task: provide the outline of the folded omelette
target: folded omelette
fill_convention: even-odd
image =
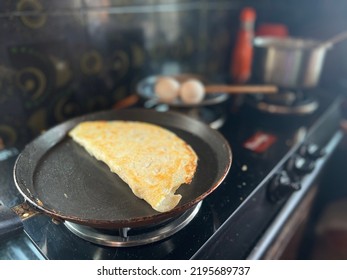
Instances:
[[[183,184],[190,184],[196,171],[198,158],[195,152],[187,143],[172,132],[159,126],[143,122],[129,121],[89,121],[80,123],[68,133],[72,139],[84,147],[89,154],[108,165],[111,171],[117,174],[123,181],[127,183],[135,195],[150,204],[152,208],[160,212],[165,212],[174,208],[180,201],[181,195],[175,193],[178,188]]]

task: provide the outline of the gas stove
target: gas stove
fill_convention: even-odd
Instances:
[[[316,92],[308,89],[304,90],[299,90],[285,89],[281,88],[283,89],[279,89],[279,93],[275,95],[267,95],[259,94],[247,97],[247,104],[258,110],[265,113],[281,115],[306,115],[311,114],[318,108],[319,102]]]
[[[305,195],[342,138],[342,134],[339,130],[339,113],[340,99],[337,95],[321,90],[316,90],[316,99],[319,105],[311,114],[284,116],[264,114],[250,106],[243,106],[237,113],[229,113],[225,123],[218,129],[229,142],[233,152],[233,163],[228,175],[219,187],[199,204],[182,215],[151,228],[139,229],[122,228],[116,231],[99,230],[53,219],[30,209],[16,189],[12,175],[13,167],[17,154],[22,148],[13,148],[2,151],[0,174],[0,201],[3,205],[0,209],[3,213],[14,213],[13,229],[0,244],[0,259],[171,259],[234,259],[261,258],[266,251],[286,220],[295,210],[300,201]]]

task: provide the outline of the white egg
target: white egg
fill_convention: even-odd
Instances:
[[[159,99],[160,101],[168,103],[174,101],[178,96],[180,86],[179,82],[172,78],[168,77],[162,77],[156,82],[155,87],[155,94]]]
[[[184,103],[189,104],[197,104],[201,102],[204,98],[205,94],[204,86],[203,85],[200,81],[196,80],[188,80],[182,84],[179,93],[180,97]]]

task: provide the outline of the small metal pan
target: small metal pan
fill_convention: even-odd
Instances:
[[[213,105],[219,104],[225,101],[229,98],[228,94],[222,93],[218,93],[206,95],[204,99],[200,102],[196,104],[187,104],[178,99],[172,102],[167,103],[163,103],[156,97],[154,89],[155,85],[157,81],[160,76],[150,76],[145,78],[138,83],[137,88],[137,92],[140,97],[144,99],[148,103],[144,105],[151,107],[151,104],[165,104],[169,106],[169,107],[181,109],[194,108]],[[183,74],[174,76],[178,81],[182,82],[192,78],[204,81],[204,79],[199,76],[191,74]]]
[[[97,228],[110,229],[150,225],[176,216],[195,205],[216,189],[221,183],[230,169],[232,157],[231,150],[228,143],[221,134],[203,123],[178,113],[166,112],[158,112],[146,109],[126,109],[100,112],[76,118],[61,124],[49,130],[27,145],[17,159],[14,168],[14,177],[17,188],[27,201],[46,214],[60,220],[65,220]],[[199,157],[197,171],[191,184],[181,186],[178,191],[183,196],[177,207],[168,212],[160,213],[152,209],[150,205],[135,196],[127,185],[103,163],[90,156],[83,148],[72,140],[67,134],[74,126],[83,121],[89,120],[123,120],[148,122],[159,125],[172,131],[191,145]]]

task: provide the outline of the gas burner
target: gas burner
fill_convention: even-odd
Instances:
[[[64,224],[71,232],[83,239],[96,244],[112,247],[130,247],[143,245],[153,243],[164,239],[171,236],[186,226],[197,214],[201,206],[202,201],[179,216],[165,221],[155,225],[135,228],[130,228],[128,227],[111,230],[103,229],[99,229],[78,224],[67,221]]]
[[[226,120],[225,109],[216,106],[214,107],[210,106],[212,107],[205,107],[193,108],[188,110],[180,111],[183,113],[191,117],[199,120],[207,124],[212,128],[214,129],[218,129],[222,127]]]
[[[262,95],[260,94],[252,96],[248,99],[248,104],[260,111],[272,114],[287,115],[305,115],[313,113],[318,107],[318,103],[316,99],[309,95],[301,92],[286,91],[278,94],[272,95]]]
[[[218,105],[202,107],[191,107],[193,108],[185,107],[180,108],[178,107],[170,107],[169,105],[160,103],[158,104],[151,101],[144,102],[144,107],[150,109],[154,108],[156,110],[160,112],[172,111],[181,113],[193,118],[201,121],[205,123],[214,129],[218,129],[222,127],[226,120],[226,109],[222,104]]]

